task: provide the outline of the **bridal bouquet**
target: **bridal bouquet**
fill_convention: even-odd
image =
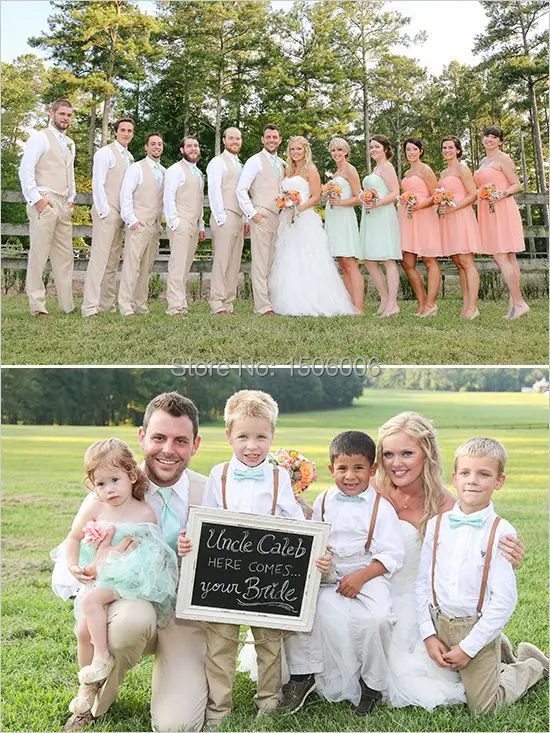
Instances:
[[[322,186],[321,190],[321,194],[322,200],[326,203],[327,200],[331,198],[337,199],[341,198],[342,192],[341,186],[333,182],[328,182]]]
[[[478,193],[480,199],[488,201],[489,205],[489,212],[493,214],[495,210],[494,206],[494,202],[501,198],[502,196],[501,192],[496,189],[496,186],[492,183],[488,183],[481,186]]]
[[[406,206],[407,210],[407,218],[412,220],[413,214],[413,207],[417,202],[417,196],[413,192],[405,191],[398,199],[400,205]]]
[[[292,208],[292,216],[291,223],[294,223],[295,217],[299,212],[298,207],[302,204],[300,191],[294,190],[283,190],[280,195],[276,197],[275,202],[278,209],[282,210],[288,208]]]
[[[274,464],[278,464],[289,472],[293,491],[296,496],[306,490],[311,484],[317,480],[317,474],[314,463],[296,450],[286,449],[278,449],[274,454],[270,454],[269,460]]]
[[[433,199],[433,203],[437,205],[437,211],[439,218],[443,218],[445,215],[445,207],[455,208],[456,206],[455,195],[448,191],[443,187],[435,188]]]
[[[371,202],[376,205],[380,198],[380,194],[376,189],[372,188],[368,188],[361,191],[359,195],[360,200],[364,203],[367,203]],[[365,207],[365,213],[370,215],[370,209]]]

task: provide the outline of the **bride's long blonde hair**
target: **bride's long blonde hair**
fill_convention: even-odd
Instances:
[[[379,429],[377,449],[377,464],[381,482],[380,487],[384,496],[388,498],[392,489],[396,488],[385,470],[383,460],[383,444],[384,440],[394,434],[402,432],[416,442],[424,455],[424,461],[421,478],[424,495],[423,509],[424,513],[418,527],[420,535],[424,538],[427,522],[440,511],[445,496],[443,482],[442,459],[436,436],[436,432],[431,423],[423,416],[415,412],[403,412],[387,420]]]
[[[304,136],[294,136],[289,139],[286,152],[287,171],[286,176],[290,177],[298,174],[294,161],[292,161],[290,154],[290,148],[293,143],[298,142],[304,147],[305,155],[302,168],[301,173],[305,173],[310,163],[312,163],[312,156],[310,144]]]

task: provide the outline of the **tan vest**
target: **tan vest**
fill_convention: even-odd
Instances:
[[[262,170],[255,178],[250,187],[249,192],[252,203],[255,208],[259,207],[268,209],[275,213],[279,213],[275,202],[275,198],[279,195],[281,182],[284,176],[282,161],[281,166],[282,171],[279,175],[264,154],[260,153],[257,156],[261,162]]]
[[[40,157],[35,167],[35,179],[38,188],[48,188],[63,196],[68,196],[71,185],[74,180],[73,159],[73,155],[69,150],[65,151],[58,141],[54,133],[49,129],[45,129],[44,132],[48,140],[49,146],[49,150]]]
[[[114,154],[115,166],[109,169],[105,181],[105,191],[109,205],[120,213],[120,192],[122,183],[127,167],[120,152],[113,141],[109,146]]]
[[[175,165],[180,165],[185,174],[185,182],[178,187],[176,194],[176,207],[179,218],[198,226],[202,213],[203,193],[203,189],[202,185],[185,163],[180,162]]]
[[[146,158],[138,162],[143,171],[143,182],[135,188],[133,195],[134,211],[137,218],[147,224],[151,225],[156,222],[160,223],[162,216],[163,194],[164,185],[158,186],[155,180],[153,173],[149,164]]]
[[[221,189],[224,206],[225,209],[236,213],[242,216],[242,212],[239,206],[236,194],[236,189],[240,174],[240,170],[235,166],[234,157],[224,151],[221,155],[227,169],[227,173],[222,177]]]

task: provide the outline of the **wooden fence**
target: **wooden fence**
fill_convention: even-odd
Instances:
[[[548,263],[547,253],[537,253],[535,247],[535,238],[548,238],[549,230],[548,226],[524,226],[524,234],[527,241],[527,252],[519,258],[522,271],[540,270],[546,268]],[[515,197],[519,204],[525,206],[529,211],[528,221],[531,221],[531,206],[547,206],[547,197],[540,193],[519,193]],[[2,269],[26,269],[27,263],[26,253],[10,253],[9,249],[2,254]],[[153,271],[159,273],[166,273],[169,255],[169,250],[167,245],[168,237],[163,228],[161,235],[161,247]],[[210,272],[212,267],[212,249],[205,250],[201,247],[202,253],[195,258],[191,271],[201,273]],[[29,227],[27,222],[22,224],[2,223],[2,236],[29,236]],[[5,203],[26,203],[21,191],[2,191],[1,200]],[[86,250],[75,250],[75,270],[85,271],[87,267],[88,254]],[[93,228],[89,225],[73,225],[73,238],[81,237],[87,239],[91,239]],[[92,206],[92,193],[78,193],[75,204]],[[495,270],[496,266],[492,258],[477,261],[479,270]],[[451,261],[442,260],[442,276],[457,273]],[[250,262],[241,262],[241,272],[249,274]],[[206,228],[207,239],[211,238],[210,228]],[[204,203],[208,207],[208,200],[205,196]]]

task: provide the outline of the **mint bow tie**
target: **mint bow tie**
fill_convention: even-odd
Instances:
[[[264,480],[264,468],[252,468],[245,470],[236,467],[233,471],[233,478],[238,481],[243,480]]]
[[[458,527],[462,525],[467,525],[479,528],[484,527],[485,519],[479,515],[461,515],[449,514],[449,526],[453,529]]]
[[[362,502],[363,498],[359,495],[348,495],[341,493],[336,494],[336,499],[340,501],[353,502]]]

